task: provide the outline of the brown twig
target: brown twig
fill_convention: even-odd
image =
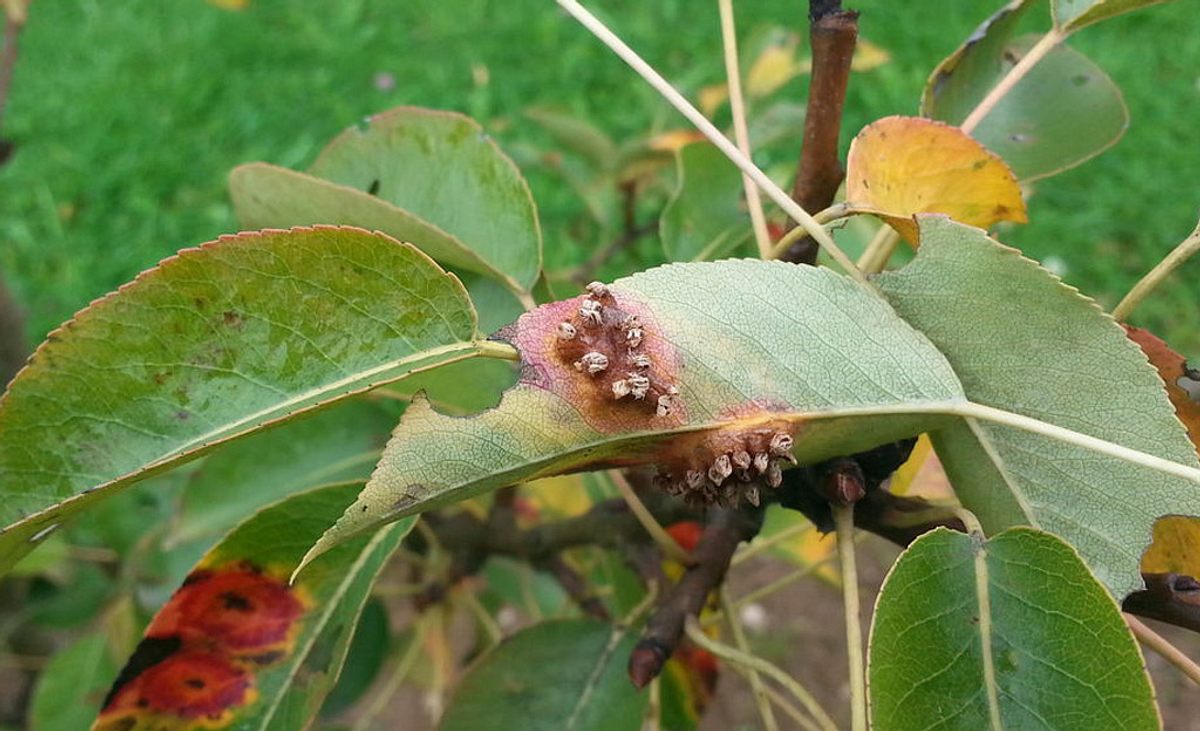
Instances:
[[[9,93],[11,88],[12,80],[19,49],[18,40],[25,21],[21,18],[14,17],[10,14],[0,11],[4,23],[3,34],[3,45],[0,49],[0,130],[2,130]],[[0,165],[2,165],[11,157],[14,147],[10,141],[0,138]]]
[[[812,73],[808,97],[803,142],[792,197],[807,211],[820,211],[831,204],[844,176],[838,148],[844,103],[858,31],[858,12],[842,9],[840,0],[810,0],[810,36],[812,47]],[[819,246],[809,237],[804,237],[792,245],[780,258],[787,261],[809,264],[815,263]]]
[[[629,677],[636,687],[642,688],[660,673],[664,665],[678,647],[683,637],[687,618],[698,616],[712,591],[720,586],[728,569],[734,552],[741,542],[751,540],[761,529],[763,514],[761,508],[730,509],[712,508],[704,531],[692,555],[693,561],[677,584],[668,591],[647,622],[641,638],[631,654],[628,665]]]
[[[599,502],[583,515],[563,520],[543,523],[524,529],[517,526],[510,501],[505,498],[496,504],[485,520],[465,511],[448,514],[431,513],[422,518],[441,546],[452,555],[451,565],[444,582],[428,587],[413,599],[418,606],[427,606],[444,596],[447,588],[478,572],[490,556],[501,555],[522,560],[553,575],[572,599],[586,612],[596,615],[597,603],[567,564],[561,562],[561,551],[586,546],[604,546],[620,550],[637,573],[652,581],[659,577],[652,567],[661,553],[652,558],[642,549],[654,547],[641,523],[622,499]],[[701,515],[696,509],[657,491],[644,489],[645,476],[635,474],[631,478],[635,485],[642,484],[642,500],[657,520],[664,524],[696,519]],[[414,533],[410,541],[421,541],[419,534]]]

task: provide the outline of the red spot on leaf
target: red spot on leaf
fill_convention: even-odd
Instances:
[[[241,565],[216,570],[200,570],[193,573],[158,615],[146,633],[148,637],[179,636],[189,645],[205,645],[226,650],[232,653],[261,652],[286,642],[291,628],[304,611],[304,606],[291,587],[279,579]]]
[[[119,716],[146,714],[173,716],[184,719],[218,719],[230,709],[246,702],[251,691],[251,677],[225,657],[209,653],[183,651],[149,668],[120,690],[101,714],[102,720],[107,721]]]

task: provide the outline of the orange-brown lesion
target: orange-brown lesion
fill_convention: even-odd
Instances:
[[[681,435],[666,444],[657,460],[658,468],[655,483],[671,494],[682,496],[691,501],[735,507],[743,500],[757,506],[761,501],[761,487],[776,488],[782,483],[783,465],[796,463],[792,451],[799,426],[792,420],[783,417],[779,410],[756,404],[747,404],[733,410],[722,419],[723,424],[720,428]]]
[[[521,352],[525,369],[523,382],[553,391],[575,406],[590,426],[605,433],[669,429],[686,423],[686,408],[677,386],[682,365],[678,352],[663,335],[647,307],[626,294],[619,294],[600,283],[592,283],[586,295],[542,306],[521,317],[510,336]]]
[[[125,672],[111,692],[94,728],[100,731],[128,731],[134,729],[217,729],[231,724],[238,710],[256,699],[254,682],[257,671],[290,655],[310,603],[301,587],[288,585],[285,572],[269,571],[241,559],[195,569],[152,621]]]

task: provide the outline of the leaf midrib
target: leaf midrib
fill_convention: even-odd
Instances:
[[[481,355],[480,341],[470,340],[421,351],[300,393],[266,408],[191,439],[131,471],[67,497],[55,505],[22,518],[1,529],[0,536],[17,527],[64,511],[79,501],[153,475],[201,455],[233,439],[249,432],[252,426],[263,428],[274,426],[332,403],[335,398],[319,399],[325,394],[349,397],[428,370]],[[435,361],[422,366],[406,370],[391,377],[373,380],[356,388],[352,385],[411,363],[420,363],[431,359]]]

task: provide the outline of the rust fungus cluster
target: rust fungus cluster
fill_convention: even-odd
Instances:
[[[125,731],[136,728],[223,728],[232,723],[237,710],[256,700],[255,674],[287,657],[306,607],[303,599],[282,579],[246,561],[234,561],[221,566],[194,570],[151,623],[141,643],[109,694],[94,728],[98,731]]]
[[[672,450],[676,457],[661,464],[654,483],[670,494],[684,497],[687,501],[731,507],[737,507],[743,499],[752,506],[759,506],[762,500],[761,485],[775,490],[782,484],[782,464],[797,462],[792,453],[794,438],[785,428],[768,424],[763,426],[733,431],[725,430],[700,435]]]
[[[584,377],[591,385],[591,391],[600,398],[657,418],[669,417],[677,413],[679,404],[677,387],[663,378],[648,347],[650,336],[640,317],[622,310],[606,285],[598,282],[587,285],[587,295],[578,301],[578,307],[557,325],[555,349],[559,359]]]

